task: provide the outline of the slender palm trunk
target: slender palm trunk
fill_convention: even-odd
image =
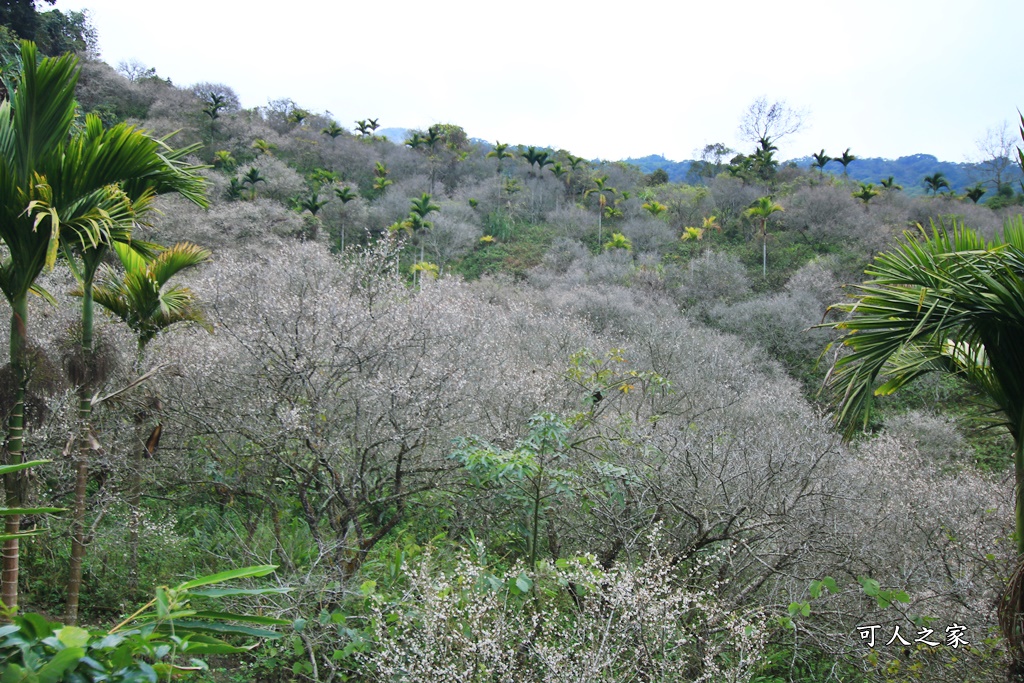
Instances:
[[[128,543],[129,547],[128,568],[128,580],[127,585],[130,593],[134,593],[138,587],[138,557],[139,535],[142,514],[141,505],[141,495],[142,481],[141,470],[147,455],[151,456],[148,450],[148,446],[144,446],[141,450],[136,447],[133,451],[133,455],[129,473],[128,496],[129,515],[128,526]],[[141,443],[147,444],[148,440],[145,435],[146,421],[144,410],[136,414],[135,420],[137,437]],[[135,370],[137,376],[142,374],[144,354],[144,343],[140,340],[138,345]]]
[[[1016,440],[1014,454],[1015,476],[1015,524],[1017,539],[1017,552],[1019,561],[1024,560],[1024,434]]]
[[[1015,435],[1014,459],[1015,479],[1015,524],[1017,551],[1016,568],[1009,582],[1009,586],[999,607],[999,622],[1008,641],[1011,657],[1006,680],[1014,683],[1024,681],[1024,662],[1018,644],[1022,635],[1020,630],[1021,617],[1024,612],[1024,599],[1018,591],[1013,588],[1019,579],[1018,574],[1024,561],[1024,435]],[[1009,626],[1010,632],[1006,630]]]
[[[766,243],[767,237],[766,228],[766,224],[762,226],[762,230],[763,262],[763,279],[767,280],[766,279],[766,265],[767,261],[766,252]]]
[[[91,393],[93,388],[91,379],[93,364],[93,275],[96,269],[90,269],[87,261],[85,265],[85,278],[83,283],[82,312],[82,332],[81,345],[84,374],[79,389],[79,441],[76,453],[76,481],[72,517],[72,534],[67,586],[64,622],[69,625],[77,624],[80,591],[82,580],[82,566],[86,546],[90,540],[86,538],[85,524],[89,461],[94,442],[91,421],[92,412]]]
[[[26,388],[28,379],[25,358],[27,350],[27,293],[16,297],[12,302],[12,313],[10,339],[10,355],[15,384],[15,396],[9,419],[6,448],[7,456],[6,464],[19,464],[23,462],[24,444],[24,412]],[[16,607],[18,600],[19,553],[19,538],[6,540],[3,545],[0,599],[7,608]],[[4,482],[7,508],[23,507],[24,497],[24,472],[6,474]],[[21,515],[10,515],[5,517],[5,534],[17,534],[20,530]]]

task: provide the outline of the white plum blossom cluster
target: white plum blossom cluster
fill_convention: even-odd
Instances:
[[[533,680],[549,683],[638,681],[745,681],[755,672],[764,642],[764,621],[756,610],[727,610],[716,598],[713,587],[700,587],[669,558],[653,551],[637,566],[618,565],[605,570],[591,555],[543,566],[529,576],[519,564],[503,571],[493,571],[464,554],[453,571],[439,570],[429,553],[406,569],[408,584],[401,598],[392,601],[376,600],[372,612],[377,646],[362,657],[374,681],[483,681],[506,682]]]

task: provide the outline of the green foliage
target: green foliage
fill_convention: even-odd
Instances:
[[[875,189],[873,184],[869,183],[860,183],[860,189],[856,192],[852,193],[852,196],[863,201],[867,205],[871,199],[878,195],[879,191]]]
[[[654,187],[667,184],[669,181],[668,173],[662,168],[658,168],[646,176],[644,179],[645,184],[649,186]]]
[[[184,271],[198,266],[210,260],[210,252],[194,244],[182,243],[161,250],[151,259],[147,259],[126,245],[115,243],[114,248],[125,270],[123,277],[105,265],[101,272],[93,296],[95,301],[121,319],[135,334],[141,351],[159,332],[177,323],[193,322],[212,332],[212,327],[207,321],[192,292],[188,287],[177,285],[167,286],[169,280]]]
[[[257,595],[287,591],[279,588],[258,589],[204,588],[240,579],[265,576],[274,570],[276,566],[266,565],[223,572],[185,582],[174,588],[159,587],[153,600],[109,631],[82,628],[54,623],[35,613],[13,617],[11,624],[0,627],[0,680],[4,683],[57,683],[61,681],[122,683],[155,682],[159,679],[186,676],[208,669],[203,657],[244,653],[253,649],[257,644],[233,645],[224,638],[267,639],[279,638],[281,633],[266,628],[290,624],[287,620],[249,614],[239,614],[197,607],[201,603],[241,595]]]
[[[850,153],[850,148],[847,148],[840,157],[833,159],[843,165],[843,175],[848,175],[848,167],[854,160],[858,160],[856,156]]]
[[[997,409],[990,423],[1004,425],[1013,437],[1017,478],[1024,477],[1024,348],[1019,342],[1024,326],[1024,218],[1007,224],[1002,237],[989,241],[956,222],[949,231],[937,226],[917,237],[907,232],[896,251],[879,255],[866,272],[872,279],[859,286],[855,302],[833,307],[855,314],[832,326],[846,332],[840,341],[854,351],[836,361],[825,389],[830,400],[838,406],[836,419],[850,437],[861,423],[866,425],[875,395],[891,394],[924,374],[939,371],[961,375],[980,388]],[[1016,506],[1018,552],[1024,555],[1024,490],[1018,490]]]
[[[0,505],[0,517],[5,517],[15,515],[48,514],[64,511],[60,508],[47,507],[25,508],[11,508]],[[5,476],[51,461],[47,460],[35,460],[14,464],[0,466],[0,476]],[[0,533],[0,542],[12,539],[18,539],[43,533],[44,529],[29,531],[19,531],[15,533]]]
[[[607,242],[603,246],[605,251],[617,250],[632,251],[632,243],[626,236],[621,233],[615,232]]]
[[[553,414],[543,413],[530,418],[528,435],[510,450],[505,450],[474,437],[461,439],[456,442],[457,450],[450,456],[462,464],[469,476],[471,485],[479,490],[493,490],[497,496],[504,498],[520,508],[521,519],[519,525],[525,532],[525,553],[529,558],[529,567],[534,567],[539,556],[541,526],[556,497],[564,495],[572,496],[572,485],[577,476],[567,467],[566,453],[570,431],[569,426]],[[523,588],[523,582],[516,582],[521,591],[527,592],[529,587]]]
[[[936,172],[932,175],[924,177],[923,182],[927,192],[937,194],[943,189],[951,189],[948,181],[942,172]]]
[[[517,223],[505,215],[492,217],[486,232],[497,240],[479,242],[477,247],[452,265],[452,270],[469,279],[477,279],[483,275],[505,273],[517,278],[524,278],[528,270],[541,263],[553,238],[551,230],[543,225]]]

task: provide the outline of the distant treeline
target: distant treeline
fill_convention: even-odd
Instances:
[[[924,177],[938,172],[942,173],[954,192],[960,193],[979,182],[985,183],[991,175],[983,164],[940,161],[934,156],[926,154],[916,154],[895,159],[875,158],[859,158],[848,165],[848,176],[852,179],[861,182],[879,183],[890,176],[910,194],[925,194]],[[699,182],[700,176],[693,167],[700,163],[693,160],[671,161],[660,155],[651,155],[641,158],[630,158],[623,161],[639,167],[647,175],[660,168],[665,171],[672,182]],[[1017,188],[1023,177],[1019,167],[1011,165],[1004,173],[1003,181]],[[781,163],[783,166],[793,164],[804,169],[812,167],[814,160],[808,156]],[[842,176],[843,167],[838,162],[826,164],[824,172]],[[995,194],[989,186],[990,194],[983,198],[982,202]]]

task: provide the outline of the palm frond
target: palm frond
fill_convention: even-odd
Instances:
[[[866,271],[872,279],[856,287],[855,301],[831,307],[850,314],[847,319],[829,326],[846,332],[840,341],[853,351],[836,362],[824,389],[838,406],[836,419],[849,437],[860,423],[866,424],[875,396],[891,393],[930,371],[943,370],[965,377],[987,394],[1005,415],[1005,424],[1018,439],[1024,417],[1024,326],[1024,252],[1015,246],[999,241],[990,243],[956,222],[948,229],[933,225],[930,232],[907,233],[894,251],[879,255]]]

